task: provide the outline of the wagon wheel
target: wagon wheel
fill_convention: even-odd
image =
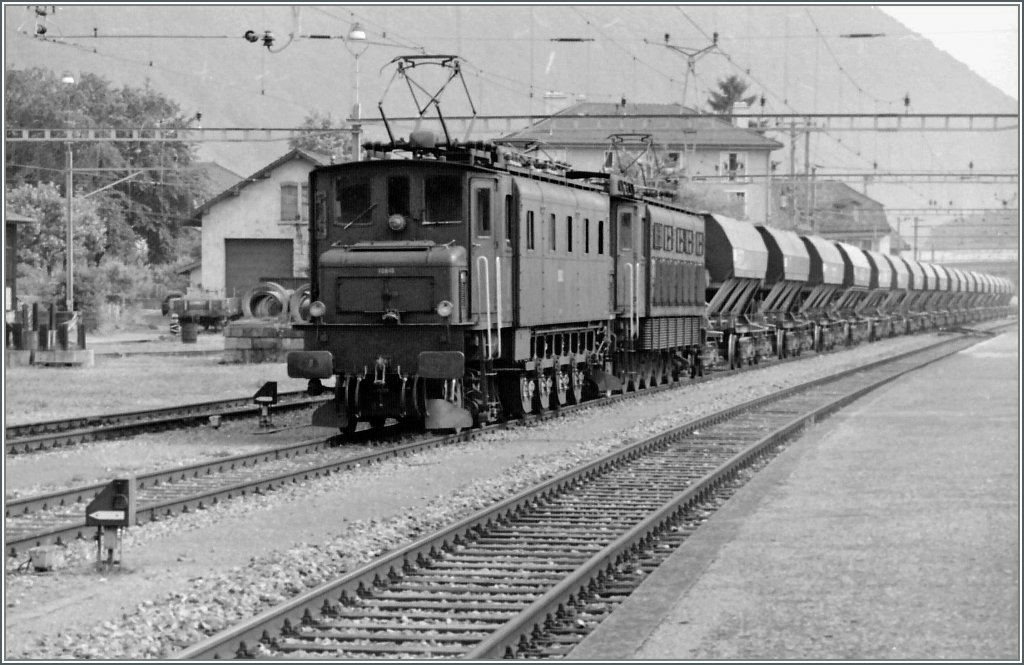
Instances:
[[[570,366],[570,385],[569,396],[571,404],[580,404],[583,400],[583,390],[585,379],[584,374],[579,364],[574,364]]]
[[[654,370],[652,362],[649,360],[645,360],[640,363],[638,382],[641,389],[646,389],[654,386]]]
[[[539,414],[544,412],[548,409],[551,402],[552,388],[552,379],[549,373],[539,371],[534,380],[536,387],[534,395],[534,412]]]
[[[568,394],[570,389],[571,381],[570,374],[568,366],[563,366],[552,370],[553,374],[554,390],[553,392],[554,398],[551,403],[552,408],[567,404]]]

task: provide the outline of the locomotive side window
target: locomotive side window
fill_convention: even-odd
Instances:
[[[550,247],[551,251],[557,251],[557,218],[555,214],[550,213],[549,227]]]
[[[597,252],[600,256],[604,254],[604,220],[598,220],[597,239]]]
[[[567,216],[567,252],[573,252],[573,220],[572,216]]]
[[[335,190],[334,223],[347,227],[354,224],[361,225],[369,225],[372,221],[371,211],[376,205],[372,202],[371,187],[371,181],[363,177],[353,176],[339,176],[335,181]]]
[[[424,178],[424,205],[423,224],[455,224],[460,223],[462,215],[462,178],[458,175],[435,175]]]
[[[535,237],[535,224],[534,211],[527,211],[526,234],[527,250],[533,250],[536,248]]]
[[[632,212],[621,212],[619,219],[619,251],[626,251],[631,250],[632,246]]]
[[[491,190],[483,187],[476,187],[473,189],[474,201],[474,213],[476,220],[476,231],[478,236],[491,236]]]
[[[584,218],[584,253],[590,253],[590,223],[589,218]]]
[[[410,185],[408,176],[390,176],[387,180],[387,199],[388,203],[387,210],[387,215],[398,214],[406,216],[410,216]]]

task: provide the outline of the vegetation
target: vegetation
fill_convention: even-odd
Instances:
[[[351,139],[344,127],[335,125],[332,115],[314,109],[304,120],[300,128],[312,130],[308,133],[290,140],[290,147],[304,149],[330,157],[334,162],[342,162],[352,159]]]
[[[707,103],[712,110],[720,114],[730,114],[734,105],[738,102],[743,102],[749,105],[757,99],[757,95],[743,96],[750,86],[736,75],[731,75],[727,78],[718,80],[719,91],[711,91]]]
[[[178,140],[129,142],[93,140],[71,140],[74,192],[66,192],[67,144],[61,141],[9,143],[5,155],[5,209],[39,221],[20,229],[18,257],[21,294],[45,300],[62,299],[67,222],[67,197],[71,195],[75,245],[76,305],[86,312],[91,329],[100,324],[98,313],[108,297],[132,298],[155,297],[170,288],[181,288],[176,273],[164,267],[194,261],[200,249],[194,233],[184,225],[195,205],[210,193],[201,172],[194,167],[194,145]],[[7,127],[23,129],[128,128],[185,128],[191,120],[182,116],[178,105],[150,88],[114,87],[99,75],[79,73],[74,84],[63,83],[54,71],[33,68],[6,71],[5,120]]]

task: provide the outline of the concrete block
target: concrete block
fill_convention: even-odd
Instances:
[[[65,350],[58,349],[54,350],[48,350],[36,351],[33,360],[33,364],[38,365],[69,365],[86,367],[90,367],[94,366],[94,350],[90,349],[71,349]]]
[[[7,349],[5,356],[5,367],[30,366],[32,363],[34,351],[30,350],[23,350]]]
[[[224,348],[226,351],[240,349],[252,349],[252,338],[240,337],[226,337],[224,341]]]
[[[29,551],[30,564],[35,571],[48,571],[64,566],[64,555],[63,551],[60,547],[53,545],[45,545],[32,548]]]
[[[274,337],[256,337],[251,340],[253,350],[254,349],[271,350],[276,350],[280,348],[280,340]]]
[[[288,351],[303,350],[305,341],[304,338],[287,337],[281,340],[281,350]]]

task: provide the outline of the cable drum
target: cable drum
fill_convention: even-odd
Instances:
[[[307,283],[298,287],[292,292],[288,302],[288,312],[291,321],[295,323],[307,323],[310,321],[311,285]]]
[[[243,314],[248,318],[273,318],[280,317],[286,313],[291,292],[285,289],[275,282],[262,282],[251,288],[245,295],[242,301]]]

